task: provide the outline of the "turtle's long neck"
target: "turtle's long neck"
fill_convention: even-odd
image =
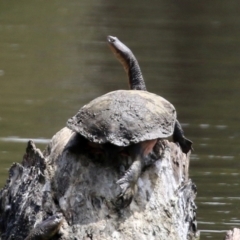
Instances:
[[[123,66],[128,76],[129,83],[130,89],[135,90],[147,90],[146,87],[140,67],[137,60],[131,50],[123,43],[116,37],[110,36],[108,36],[107,39],[109,46],[111,50]]]
[[[135,90],[147,90],[146,87],[141,70],[139,65],[138,62],[134,56],[133,54],[131,58],[129,61],[127,69],[125,68],[126,72],[127,71],[129,83],[130,89]]]

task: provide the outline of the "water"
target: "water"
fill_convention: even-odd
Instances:
[[[122,68],[108,48],[106,42],[106,35],[116,35],[133,50],[140,63],[148,89],[166,98],[174,104],[178,112],[178,118],[183,124],[186,136],[194,141],[194,152],[191,157],[190,176],[197,185],[198,191],[196,202],[198,206],[197,219],[202,239],[222,239],[226,230],[240,226],[239,163],[239,105],[240,73],[239,69],[240,59],[240,26],[239,3],[235,0],[230,2],[226,0],[218,1],[189,1],[140,1],[112,1],[108,2],[91,0],[53,1],[13,1],[0,1],[0,154],[0,185],[3,186],[8,175],[7,171],[13,162],[20,162],[24,153],[27,139],[34,139],[40,149],[44,149],[47,142],[81,106],[97,96],[116,89],[127,89],[127,78]]]

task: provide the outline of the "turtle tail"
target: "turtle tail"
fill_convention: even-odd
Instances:
[[[193,150],[192,146],[193,142],[190,140],[186,138],[185,138],[183,130],[178,120],[176,120],[174,130],[173,136],[173,140],[174,142],[178,142],[182,150],[182,153],[183,151],[186,155],[190,150]]]

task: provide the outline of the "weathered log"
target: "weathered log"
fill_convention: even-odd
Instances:
[[[234,229],[232,230],[227,231],[226,235],[224,239],[225,240],[239,240],[240,238],[240,229],[236,228],[232,228]]]
[[[29,237],[29,233],[38,232],[37,226],[45,226],[49,216],[63,213],[63,219],[59,232],[54,236],[48,238],[65,240],[76,239],[120,239],[129,240],[158,239],[162,240],[166,239],[177,240],[195,239],[198,235],[196,223],[196,206],[194,202],[196,194],[196,187],[188,177],[189,161],[189,154],[185,155],[175,143],[160,140],[154,149],[154,153],[149,158],[139,180],[135,195],[129,207],[122,209],[116,208],[115,200],[120,191],[117,181],[128,167],[131,161],[130,157],[119,155],[116,159],[106,160],[105,155],[98,149],[89,148],[86,144],[80,140],[78,135],[65,127],[53,137],[43,154],[37,149],[32,141],[29,142],[23,159],[22,164],[16,163],[9,169],[9,178],[5,186],[0,193],[0,231],[2,240],[23,239]],[[74,148],[68,146],[76,146]]]

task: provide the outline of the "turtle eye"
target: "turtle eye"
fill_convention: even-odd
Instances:
[[[108,40],[110,43],[114,43],[116,39],[115,37],[109,36],[108,35]]]

